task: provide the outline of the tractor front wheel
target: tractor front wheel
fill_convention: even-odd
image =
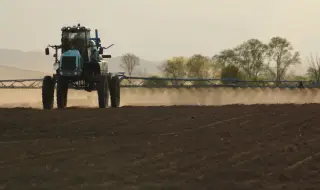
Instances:
[[[54,98],[54,92],[55,84],[54,79],[50,76],[45,76],[43,80],[42,87],[42,97],[43,109],[51,109],[53,108]]]
[[[66,79],[62,77],[58,79],[57,84],[57,89],[56,93],[57,99],[57,108],[66,108],[67,106],[68,89],[69,81]]]
[[[108,78],[105,76],[101,76],[99,81],[96,86],[97,86],[98,98],[99,109],[100,108],[106,108],[108,106],[109,98],[109,91]]]
[[[120,82],[118,77],[116,76],[115,76],[111,78],[110,82],[110,86],[111,102],[111,107],[118,108],[120,105]]]

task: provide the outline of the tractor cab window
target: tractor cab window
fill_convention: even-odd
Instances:
[[[86,44],[86,36],[85,32],[63,32],[62,39],[62,43],[64,51],[72,49],[76,49],[80,50],[80,52],[85,48]]]
[[[87,31],[86,34],[88,40],[91,38],[90,31]]]

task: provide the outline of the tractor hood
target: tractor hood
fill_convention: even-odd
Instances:
[[[60,67],[59,72],[60,70],[60,75],[65,76],[77,76],[81,75],[82,71],[82,65],[80,61],[81,55],[79,51],[77,50],[68,50],[61,55],[60,60]]]
[[[65,52],[61,55],[61,57],[66,56],[70,56],[81,57],[81,55],[79,51],[77,50],[69,50]]]

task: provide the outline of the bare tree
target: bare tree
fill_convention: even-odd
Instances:
[[[271,63],[272,61],[275,65],[274,68],[269,67],[269,71],[271,75],[272,76],[277,80],[275,81],[279,81],[285,77],[286,73],[290,66],[294,65],[299,64],[301,63],[300,59],[300,55],[298,51],[293,51],[293,48],[291,44],[287,39],[279,37],[273,37],[268,45],[269,47],[269,58]]]
[[[243,78],[251,80],[256,80],[263,75],[265,67],[265,63],[267,58],[268,49],[268,45],[264,44],[264,43],[257,39],[250,39],[233,48],[223,50],[214,56],[213,58],[215,65],[214,69],[222,71],[225,67],[231,66],[227,69],[235,68],[230,65],[237,67],[243,74]]]
[[[308,64],[309,62],[309,67],[307,71],[308,76],[318,84],[320,83],[320,59],[316,53],[316,55],[315,59],[311,53],[309,58],[307,58]]]
[[[245,78],[248,80],[258,80],[258,79],[263,73],[267,56],[267,54],[268,46],[257,39],[250,39],[242,44],[235,48],[235,52],[236,52],[238,56],[238,60],[240,64],[240,68],[243,72],[245,74]]]
[[[120,66],[120,67],[125,70],[124,71],[128,73],[129,76],[131,76],[133,71],[135,71],[133,70],[137,68],[136,67],[140,65],[140,58],[137,56],[133,54],[129,53],[128,53],[122,56],[122,62]]]

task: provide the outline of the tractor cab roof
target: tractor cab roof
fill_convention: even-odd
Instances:
[[[82,26],[79,24],[76,26],[70,26],[64,27],[60,30],[63,32],[73,32],[71,33],[78,32],[89,32],[91,31],[90,28],[85,28],[87,27]]]

